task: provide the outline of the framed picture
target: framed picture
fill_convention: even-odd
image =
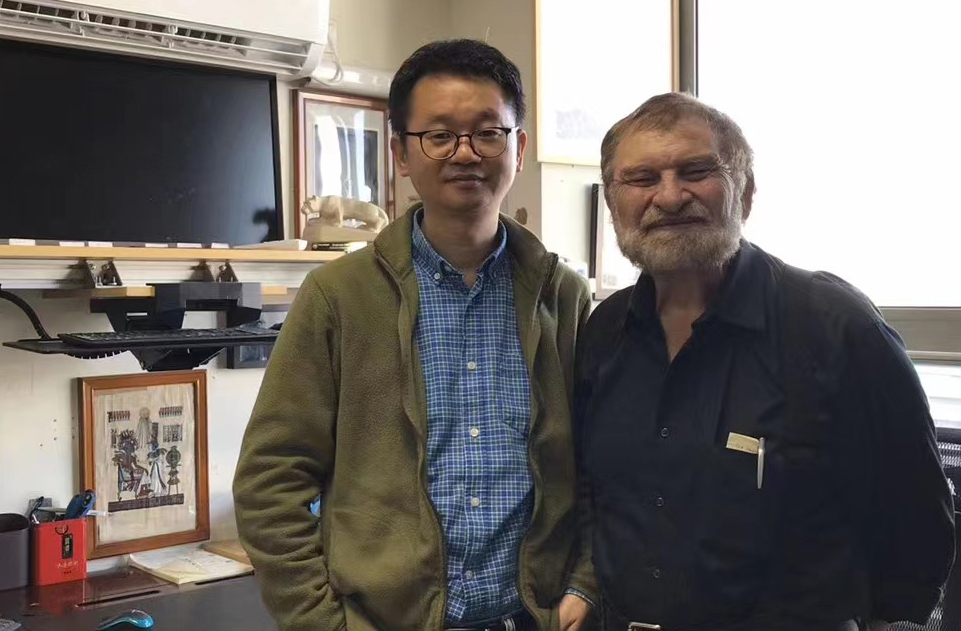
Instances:
[[[264,345],[238,346],[226,349],[227,369],[260,368],[266,367],[274,344]],[[282,324],[287,314],[286,305],[283,311],[262,311],[260,320],[256,324],[261,327],[270,328]]]
[[[389,146],[390,136],[386,101],[302,90],[297,90],[295,96],[297,155],[297,209],[310,196],[336,195],[372,203],[384,209],[391,221],[395,215],[393,166]],[[295,227],[298,238],[302,233],[305,221],[298,210],[295,221]]]
[[[606,202],[601,184],[593,184],[592,189],[592,221],[590,275],[595,279],[594,300],[603,300],[619,290],[634,284],[640,275],[639,269],[622,254],[616,240],[612,214]]]
[[[207,410],[206,371],[173,371],[79,379],[81,480],[84,488],[96,491],[96,509],[110,514],[97,517],[89,529],[88,558],[99,558],[205,540],[209,538],[209,508],[207,454]]]

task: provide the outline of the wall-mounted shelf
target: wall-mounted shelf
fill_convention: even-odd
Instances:
[[[241,327],[255,323],[263,310],[285,309],[308,273],[319,265],[344,255],[340,252],[174,248],[27,246],[0,245],[0,288],[42,290],[44,299],[82,298],[89,301],[91,312],[106,313],[115,332],[148,332],[166,331],[174,334],[181,328],[185,311],[225,311],[228,328]],[[133,352],[146,370],[186,369],[204,364],[226,347],[272,343],[274,336],[269,331],[238,338],[236,330],[217,329],[199,332],[214,339],[163,337],[145,345],[129,338],[110,340],[109,345],[94,349],[78,345],[69,339],[55,339],[44,330],[36,314],[23,298],[2,290],[1,296],[23,308],[40,337],[3,343],[7,346],[40,354],[64,354],[84,358],[98,358],[125,351]]]
[[[276,301],[299,287],[306,275],[317,266],[342,256],[341,252],[229,249],[123,247],[37,246],[0,245],[0,284],[7,289],[80,290],[107,290],[106,297],[113,291],[113,297],[146,297],[148,283],[167,283],[216,280],[229,271],[227,280],[260,283],[264,288],[265,302]],[[119,278],[119,283],[99,282],[106,265],[113,268],[113,274]],[[46,297],[76,297],[78,295],[47,293]]]
[[[295,261],[320,262],[332,260],[342,255],[338,252],[299,250],[204,248],[127,247],[61,246],[38,245],[34,246],[11,245],[0,245],[0,259],[58,259],[103,258],[152,260],[192,260],[197,259],[266,262],[273,261]]]

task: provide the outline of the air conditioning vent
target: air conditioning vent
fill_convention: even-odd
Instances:
[[[192,59],[199,62],[228,65],[281,75],[301,75],[314,43],[261,34],[218,29],[172,20],[147,20],[143,16],[81,9],[50,0],[27,2],[0,0],[0,35],[60,43],[109,48],[147,56],[171,56],[181,59]]]

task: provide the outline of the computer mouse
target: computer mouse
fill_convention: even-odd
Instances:
[[[152,627],[154,623],[153,618],[144,611],[136,609],[132,609],[103,620],[97,628],[97,631],[101,631],[107,629],[112,628],[118,625],[128,624],[138,628],[145,629]]]

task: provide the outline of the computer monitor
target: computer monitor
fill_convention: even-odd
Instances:
[[[33,44],[0,39],[0,239],[166,243],[247,244],[283,238],[276,81],[274,77]]]

